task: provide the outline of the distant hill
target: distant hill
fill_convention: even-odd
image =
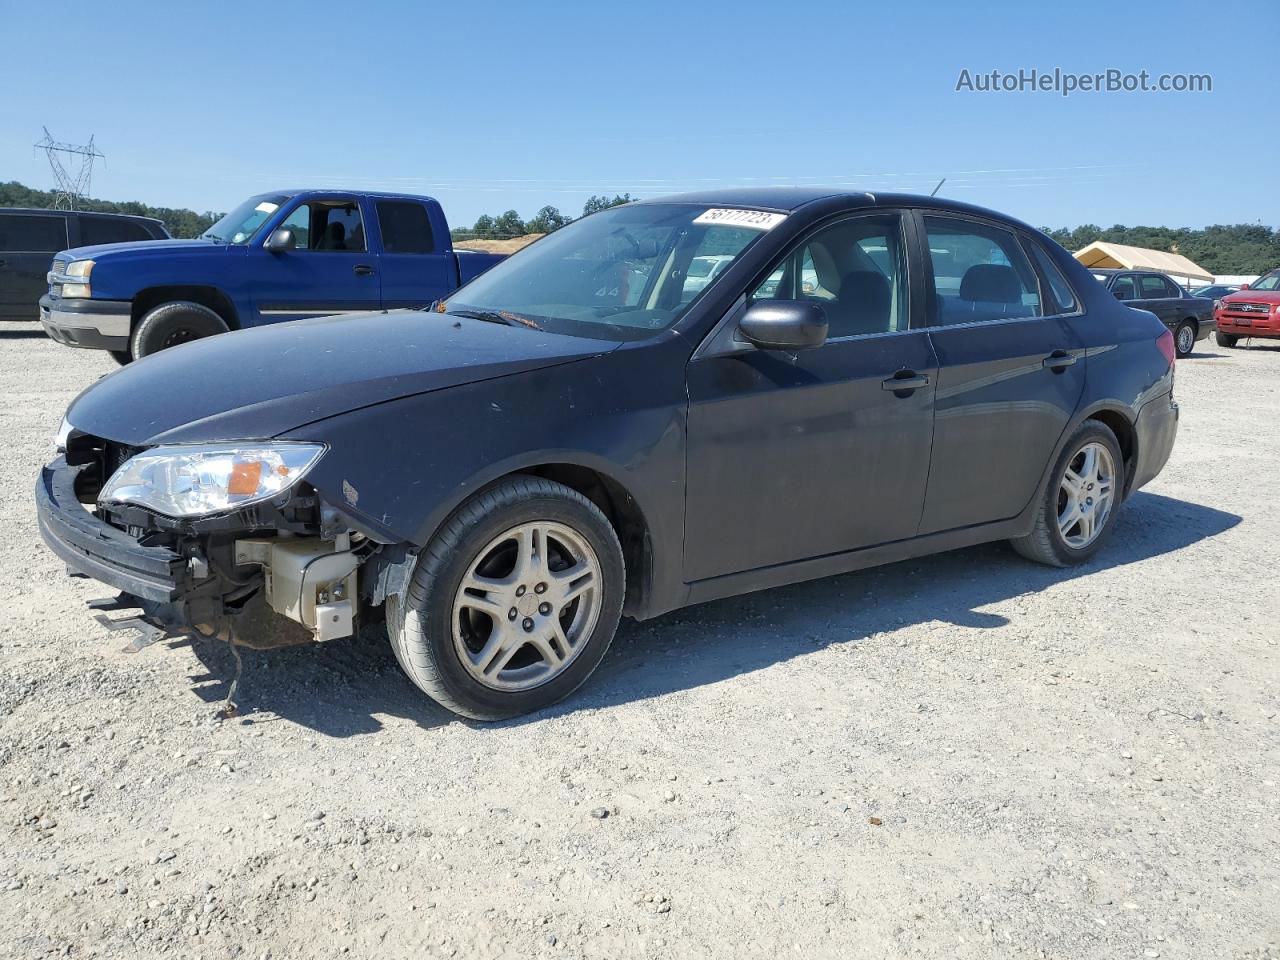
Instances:
[[[155,218],[163,221],[173,236],[180,238],[196,237],[206,230],[224,214],[210,211],[200,214],[190,209],[180,208],[154,207],[137,201],[122,202],[93,199],[86,199],[77,205],[77,209],[95,212],[127,214]],[[56,197],[53,192],[33,189],[15,181],[0,183],[0,207],[52,208]]]

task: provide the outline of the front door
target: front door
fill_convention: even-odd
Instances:
[[[54,254],[69,247],[66,216],[58,213],[0,213],[0,318],[17,320],[38,320],[40,313],[38,302],[48,290],[48,275]]]
[[[694,581],[909,538],[918,528],[929,465],[936,363],[926,330],[912,329],[906,225],[899,213],[846,217],[801,241],[747,299],[806,299],[821,304],[829,322],[828,338],[824,346],[795,354],[747,348],[692,359],[688,369],[689,410],[687,454],[685,580]]]
[[[927,495],[920,531],[921,535],[1016,517],[1029,503],[1084,389],[1083,347],[1065,319],[1059,313],[1052,293],[1041,294],[1039,276],[1012,230],[974,219],[930,215],[922,218],[930,252],[934,291],[930,335],[939,363],[934,436]]]
[[[305,201],[295,206],[278,226],[293,231],[295,248],[275,254],[260,246],[249,253],[266,261],[253,267],[255,302],[260,323],[381,309],[381,291],[377,257],[369,251],[361,203],[354,198],[328,198]]]

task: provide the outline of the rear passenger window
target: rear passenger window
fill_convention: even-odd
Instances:
[[[1029,248],[1034,259],[1049,287],[1060,313],[1070,313],[1078,309],[1077,299],[1067,280],[1039,242],[1025,239],[1024,244]]]
[[[80,244],[84,246],[153,239],[142,225],[136,222],[103,217],[80,216]]]
[[[376,202],[377,213],[384,250],[389,253],[431,253],[435,251],[434,239],[428,212],[422,204],[408,201],[384,201]]]
[[[10,214],[0,216],[0,251],[54,253],[68,248],[68,241],[65,218],[58,216],[47,216]]]
[[[926,216],[924,220],[933,269],[936,300],[934,324],[947,325],[1043,315],[1039,286],[1034,270],[1013,233],[998,227],[944,217]]]
[[[1141,280],[1141,299],[1159,299],[1173,296],[1173,292],[1163,277],[1152,275],[1142,275]]]

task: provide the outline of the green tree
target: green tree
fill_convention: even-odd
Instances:
[[[528,232],[524,223],[516,211],[512,209],[505,212],[494,220],[494,230],[497,235],[508,237],[521,236]]]
[[[593,195],[584,203],[583,217],[611,207],[631,202],[635,199],[628,193],[622,195],[616,195],[611,199],[603,195],[599,196]]]
[[[570,218],[565,216],[554,206],[547,205],[542,208],[525,224],[529,233],[549,233],[571,222]]]

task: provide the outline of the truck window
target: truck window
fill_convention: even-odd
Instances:
[[[379,200],[376,204],[377,215],[384,249],[387,253],[418,254],[435,252],[434,238],[428,212],[422,204],[410,201]]]
[[[0,251],[53,253],[66,249],[68,245],[66,222],[62,216],[48,216],[13,214],[0,214]]]
[[[122,242],[149,240],[153,238],[142,225],[133,221],[82,215],[80,219],[80,244],[86,246]]]
[[[327,252],[363,252],[366,248],[365,233],[358,205],[352,201],[312,201],[298,206],[279,226],[293,229],[298,251]]]

